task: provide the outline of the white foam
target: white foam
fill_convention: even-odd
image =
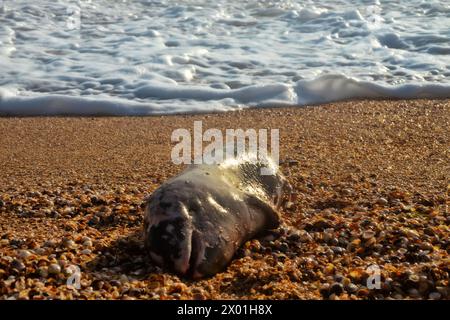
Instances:
[[[203,1],[195,0],[177,1],[173,0],[97,1],[49,0],[2,0],[0,4],[0,115],[138,115],[222,111],[251,107],[314,104],[354,98],[445,98],[450,96],[450,41],[448,35],[450,5],[444,1],[403,0],[387,4],[382,1],[366,1],[361,5],[349,0],[334,2],[325,1],[255,0],[243,1],[231,0]]]
[[[341,75],[325,75],[311,81],[301,80],[292,86],[282,84],[262,86],[252,86],[239,89],[218,89],[198,87],[190,87],[154,85],[145,86],[137,89],[135,95],[136,99],[78,97],[58,95],[22,96],[17,96],[13,90],[0,90],[0,116],[7,116],[72,115],[84,116],[101,115],[107,116],[126,115],[139,116],[161,114],[188,113],[236,110],[247,107],[288,106],[317,104],[350,99],[373,98],[450,98],[450,85],[436,84],[408,84],[397,86],[385,86],[365,81],[360,81]],[[142,102],[147,98],[157,99],[158,103]]]
[[[383,98],[409,99],[414,98],[446,98],[450,97],[450,85],[438,84],[408,84],[396,86],[382,85],[366,81],[360,81],[341,75],[327,75],[318,78],[312,81],[299,81],[296,86],[296,91],[299,98],[297,102],[299,105],[324,103],[350,99],[374,98],[378,99]]]
[[[147,98],[162,99],[185,99],[201,101],[220,100],[228,98],[232,99],[238,103],[250,104],[255,105],[268,101],[286,103],[295,103],[296,99],[295,94],[290,86],[282,84],[273,84],[275,85],[249,86],[238,89],[217,89],[200,87],[186,86],[159,86],[151,85],[138,88],[135,92],[135,96],[143,99]]]

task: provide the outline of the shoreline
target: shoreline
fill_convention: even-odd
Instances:
[[[0,298],[58,298],[219,299],[300,299],[433,298],[448,299],[450,218],[448,210],[450,175],[450,100],[415,99],[411,100],[359,100],[304,107],[254,108],[230,112],[136,117],[28,117],[0,118],[0,134],[3,150],[0,154],[0,263]],[[140,240],[142,213],[142,198],[183,168],[170,163],[171,131],[179,127],[193,131],[193,120],[203,120],[203,128],[280,128],[280,159],[292,159],[299,163],[291,167],[289,179],[298,195],[292,207],[283,211],[283,226],[265,237],[247,242],[227,270],[209,279],[194,281],[183,279],[154,267],[142,251]],[[82,289],[76,291],[66,288],[64,269],[73,264],[81,268]],[[379,291],[366,289],[367,268],[375,263],[380,266],[384,287]],[[22,286],[14,283],[29,281]]]
[[[311,103],[306,104],[292,105],[288,104],[255,106],[248,106],[237,109],[221,110],[214,110],[210,111],[206,110],[201,110],[195,111],[167,113],[141,114],[133,114],[119,115],[103,114],[99,113],[95,114],[79,114],[75,113],[71,114],[59,114],[37,115],[0,114],[0,119],[9,119],[56,118],[73,118],[77,119],[90,118],[141,118],[164,117],[205,116],[211,116],[229,113],[242,112],[260,110],[277,110],[304,109],[321,107],[325,107],[331,105],[336,105],[352,103],[357,103],[370,101],[383,103],[387,102],[430,101],[438,102],[440,101],[445,103],[450,100],[449,97],[445,96],[441,97],[426,98],[420,97],[405,98],[399,97],[387,97],[369,98],[365,97],[359,98],[354,98],[340,99],[335,101]]]

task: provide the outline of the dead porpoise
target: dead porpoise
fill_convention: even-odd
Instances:
[[[286,179],[273,162],[263,162],[242,158],[241,160],[233,159],[220,164],[208,165],[191,165],[178,175],[164,183],[147,199],[144,222],[144,233],[145,245],[153,261],[158,265],[182,275],[197,278],[213,275],[223,270],[232,259],[236,251],[243,243],[264,231],[277,228],[280,222],[278,210],[284,190],[290,187]],[[273,170],[270,175],[262,175],[260,168],[269,164]]]

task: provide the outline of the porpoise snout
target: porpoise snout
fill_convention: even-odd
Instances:
[[[175,272],[182,275],[189,274],[193,275],[195,266],[198,259],[198,249],[201,245],[199,236],[197,231],[195,231],[192,222],[192,218],[189,214],[185,206],[181,203],[163,203],[157,206],[153,205],[147,205],[146,212],[147,219],[145,229],[146,246],[152,260],[158,265],[171,269]]]

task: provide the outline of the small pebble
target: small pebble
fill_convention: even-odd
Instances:
[[[285,252],[287,252],[289,250],[289,246],[285,243],[284,242],[282,243],[281,244],[279,248],[280,248],[280,251]]]
[[[439,292],[431,292],[429,295],[429,299],[433,300],[437,300],[441,299],[442,296],[441,295]]]
[[[59,274],[61,272],[61,268],[60,265],[53,263],[54,264],[50,264],[48,268],[48,273],[51,274]]]
[[[421,249],[424,250],[432,252],[433,250],[433,245],[427,242],[425,242],[421,244]]]
[[[48,268],[45,266],[41,266],[43,267],[39,267],[38,272],[41,277],[46,278],[48,277]]]
[[[303,242],[309,242],[313,241],[313,238],[310,233],[309,233],[305,231],[306,232],[301,233],[300,236],[300,241]]]
[[[410,285],[415,286],[419,283],[420,279],[420,277],[416,274],[412,274],[408,276],[408,280]]]
[[[179,293],[174,293],[171,295],[174,299],[179,300],[181,298],[181,294]]]
[[[352,194],[352,190],[347,188],[342,190],[342,194],[345,196],[350,196]]]
[[[47,251],[46,249],[42,248],[38,248],[34,250],[35,254],[40,255],[44,255]]]
[[[26,250],[20,250],[18,254],[18,257],[21,259],[25,260],[32,255],[30,251]]]
[[[290,241],[294,241],[293,242],[300,240],[300,234],[298,232],[294,232],[290,234],[287,239]]]
[[[374,237],[375,236],[375,232],[371,230],[370,230],[363,232],[362,237],[362,238],[367,241],[368,240]]]
[[[354,293],[358,290],[358,286],[354,285],[356,284],[351,283],[345,287],[346,291],[350,293]]]
[[[66,216],[72,214],[73,209],[71,207],[67,207],[63,209],[61,213],[62,213],[63,216]]]
[[[365,240],[364,246],[368,248],[373,246],[376,244],[376,240],[375,237],[373,237],[371,238],[366,241]]]
[[[414,288],[412,288],[408,290],[408,293],[411,297],[416,298],[420,297],[420,294],[418,290]]]
[[[56,245],[57,245],[55,241],[51,240],[47,241],[46,241],[43,246],[43,247],[47,247],[52,248],[56,247]]]
[[[342,283],[342,282],[344,278],[345,277],[341,274],[337,274],[335,275],[334,276],[334,280],[337,282]]]
[[[322,296],[327,297],[329,296],[330,290],[330,284],[328,283],[326,283],[322,285],[319,291],[320,292]]]
[[[357,292],[357,295],[361,297],[365,297],[369,295],[370,293],[368,289],[364,288],[361,289],[360,288]]]
[[[343,293],[344,289],[342,284],[336,282],[332,284],[330,288],[330,292],[335,294],[337,295],[341,295],[339,294]]]
[[[91,240],[86,240],[82,243],[83,247],[88,248],[92,247],[93,244]]]
[[[446,297],[448,293],[448,288],[441,286],[436,286],[437,293],[438,291],[442,296]]]
[[[397,300],[402,300],[403,299],[403,295],[398,293],[397,293],[392,296],[392,297]]]
[[[21,271],[25,269],[26,267],[24,263],[21,261],[16,259],[12,262],[11,267],[19,271]]]
[[[76,243],[72,240],[67,240],[63,241],[63,243],[64,247],[68,249],[72,249],[76,248]]]
[[[124,274],[122,274],[119,279],[119,281],[123,284],[128,282],[129,281],[128,277]]]

